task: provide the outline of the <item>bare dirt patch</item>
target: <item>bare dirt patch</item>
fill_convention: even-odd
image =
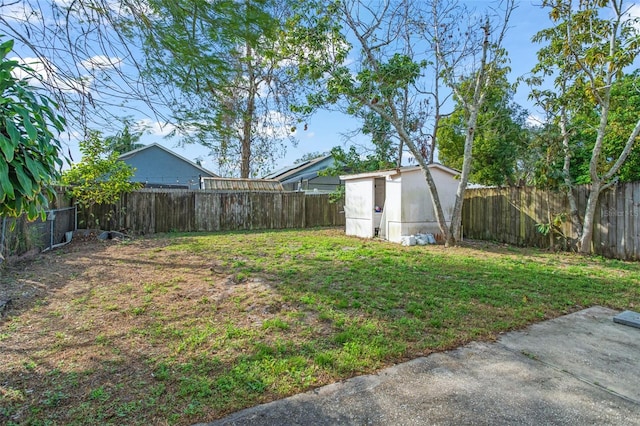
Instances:
[[[282,302],[271,293],[269,284],[265,279],[238,276],[214,258],[186,252],[166,250],[171,241],[166,239],[112,240],[100,241],[92,236],[76,239],[65,247],[15,262],[2,271],[1,298],[7,301],[1,322],[2,365],[0,371],[0,423],[20,423],[45,415],[56,423],[65,424],[71,419],[84,417],[90,423],[131,423],[134,415],[136,423],[189,423],[189,397],[180,398],[180,383],[156,375],[155,371],[169,359],[179,362],[183,354],[193,355],[193,349],[207,344],[207,331],[197,320],[214,310],[220,316],[228,315],[235,327],[260,327],[265,319],[281,309]],[[202,328],[202,342],[189,342],[192,336],[187,330]],[[238,324],[233,317],[239,305],[249,313],[243,316],[244,324]],[[225,348],[208,352],[222,359]]]

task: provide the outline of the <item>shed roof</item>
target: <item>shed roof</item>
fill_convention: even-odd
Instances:
[[[422,166],[408,166],[396,169],[392,169],[348,175],[341,175],[339,179],[344,181],[351,180],[367,178],[376,178],[390,176],[403,173],[411,171],[420,170]],[[460,172],[438,163],[433,163],[426,166],[430,169],[438,169],[443,171],[454,176],[460,175]]]
[[[207,190],[228,191],[241,191],[264,192],[280,192],[284,191],[282,184],[278,181],[274,179],[254,179],[232,178],[202,178],[203,186],[202,188]]]

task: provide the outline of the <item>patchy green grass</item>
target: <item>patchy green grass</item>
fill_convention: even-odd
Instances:
[[[310,230],[211,234],[172,234],[120,244],[73,244],[54,255],[43,255],[21,269],[9,270],[5,281],[19,283],[30,270],[29,277],[57,275],[41,284],[57,288],[45,296],[46,303],[34,303],[13,311],[0,326],[0,342],[8,359],[0,365],[0,424],[186,424],[218,418],[237,410],[437,351],[453,348],[473,340],[493,340],[500,333],[597,304],[621,310],[640,306],[640,264],[478,243],[454,249],[439,247],[403,247],[390,243],[350,238],[335,230]]]

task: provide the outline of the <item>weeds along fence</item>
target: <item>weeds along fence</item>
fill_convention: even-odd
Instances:
[[[113,205],[98,205],[79,214],[81,227],[117,230],[125,230],[133,234],[148,234],[168,232],[218,231],[297,228],[344,225],[343,204],[330,202],[327,194],[306,195],[301,192],[214,192],[205,190],[151,189],[147,188],[123,195],[118,203]]]
[[[65,197],[65,191],[63,187],[56,187],[56,198],[50,201],[51,209],[47,211],[45,219],[39,218],[33,221],[28,221],[25,215],[17,218],[0,217],[0,254],[6,258],[14,256],[19,256],[33,250],[41,251],[67,241],[71,237],[68,233],[76,230],[77,209],[70,200]]]
[[[564,193],[537,189],[532,187],[513,187],[511,188],[492,188],[470,189],[466,191],[463,212],[463,230],[465,238],[497,241],[514,245],[569,250],[575,249],[578,234],[570,222],[568,198]],[[592,252],[608,257],[629,260],[640,260],[640,182],[616,185],[604,191],[600,196],[595,218]],[[582,186],[574,189],[579,212],[584,212],[587,201],[589,186]]]

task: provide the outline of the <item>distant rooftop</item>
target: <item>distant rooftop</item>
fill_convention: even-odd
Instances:
[[[203,185],[201,189],[223,191],[240,191],[263,192],[280,192],[284,191],[282,184],[278,181],[273,179],[253,179],[231,178],[202,178]]]
[[[287,166],[269,174],[264,177],[267,179],[277,179],[281,181],[285,180],[290,176],[308,168],[333,156],[329,155],[322,156],[306,161],[292,165]]]

